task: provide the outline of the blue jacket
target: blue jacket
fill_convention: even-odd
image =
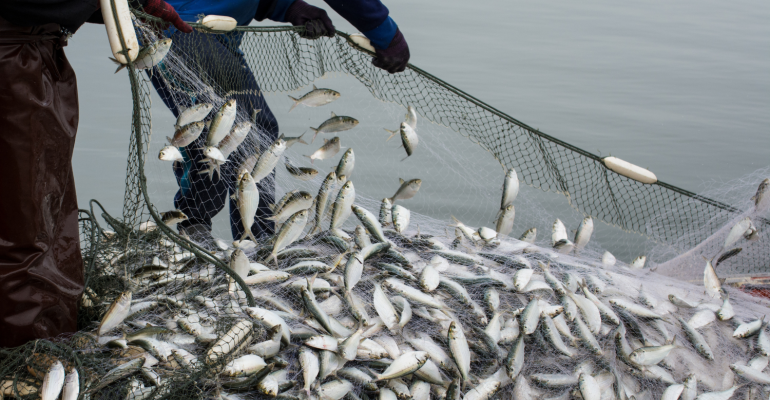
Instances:
[[[197,21],[200,15],[216,15],[229,16],[237,20],[238,25],[248,25],[252,19],[262,20],[267,19],[278,22],[285,22],[285,15],[288,8],[296,0],[167,0],[177,11],[184,21]],[[381,49],[387,48],[396,32],[397,26],[393,20],[388,16],[389,11],[380,0],[324,0],[329,6],[371,40],[374,47]]]

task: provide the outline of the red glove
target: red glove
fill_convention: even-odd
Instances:
[[[171,5],[162,0],[147,0],[143,8],[146,13],[159,18],[174,25],[178,30],[184,33],[190,33],[193,31],[192,27],[181,19],[179,15]]]

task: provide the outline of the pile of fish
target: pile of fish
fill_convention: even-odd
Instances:
[[[401,204],[419,193],[421,179],[403,180],[393,197],[383,199],[378,211],[357,204],[353,180],[354,152],[348,149],[314,194],[293,189],[272,207],[277,228],[273,238],[259,240],[250,234],[260,196],[256,185],[278,166],[286,148],[303,139],[282,137],[241,165],[236,200],[248,236],[229,244],[217,239],[213,254],[227,262],[238,280],[153,232],[154,224],[144,224],[136,230],[157,250],[141,256],[114,245],[97,265],[101,275],[122,280],[128,289],[112,300],[90,288],[83,294],[82,311],[105,310],[92,328],[67,342],[81,354],[98,355],[98,365],[34,353],[36,367],[0,379],[0,394],[10,397],[39,396],[43,400],[119,397],[128,400],[171,397],[313,399],[555,399],[612,400],[641,399],[725,400],[742,393],[749,398],[768,398],[770,345],[764,316],[733,307],[726,288],[722,288],[711,261],[705,261],[704,286],[670,280],[649,270],[642,255],[626,266],[607,253],[597,261],[581,255],[592,236],[594,220],[585,217],[572,239],[561,220],[554,221],[549,247],[535,244],[537,229],[528,229],[518,240],[511,237],[519,184],[515,170],[507,171],[495,229],[470,227],[454,218],[454,237],[429,236],[409,227],[411,211]],[[171,145],[161,150],[160,160],[183,161],[178,148],[190,145],[208,125],[206,149],[212,177],[252,128],[250,122],[236,123],[235,100],[228,100],[204,123],[215,106],[201,103],[180,113]],[[417,111],[410,106],[398,132],[409,157],[417,144]],[[734,243],[751,240],[753,224],[741,221],[715,260],[729,259]],[[292,105],[321,106],[339,97],[337,91],[315,88]],[[355,127],[356,119],[334,115],[315,130],[315,134],[340,132]],[[312,161],[333,157],[341,150],[338,136],[309,156]],[[319,171],[284,162],[292,178],[311,180]],[[756,206],[769,202],[767,179],[755,195]],[[186,218],[178,210],[165,213],[163,223],[173,224]],[[197,390],[178,392],[174,384],[183,381]],[[247,292],[257,303],[249,307]]]

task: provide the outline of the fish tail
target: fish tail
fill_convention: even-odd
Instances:
[[[305,135],[308,132],[306,131],[298,138],[297,142],[300,143],[307,145],[308,143],[306,142],[302,139]]]
[[[311,143],[313,143],[319,131],[318,129],[310,127],[310,129],[314,132],[313,139],[312,137]]]
[[[386,140],[386,142],[390,140],[392,138],[400,132],[396,131],[393,131],[386,128],[384,128],[385,131],[389,133],[390,133],[390,135]]]
[[[109,57],[108,58],[116,64],[118,65],[118,67],[115,71],[115,73],[117,73],[121,70],[126,67],[126,65],[121,63],[117,60],[115,58]]]
[[[304,156],[307,157],[311,160],[311,164],[315,163],[314,162],[314,158],[313,160],[312,156],[306,155]]]
[[[168,139],[169,144],[173,144],[173,139],[170,137],[166,136],[167,141]]]
[[[401,160],[401,162],[405,161],[406,159],[410,157],[410,155],[407,155],[406,157]]]
[[[299,103],[299,100],[291,96],[288,96],[294,103],[289,110],[290,113]]]

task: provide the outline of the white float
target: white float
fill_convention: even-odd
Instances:
[[[127,0],[114,0],[115,8],[121,31],[128,50],[129,59],[122,53],[123,49],[114,16],[111,0],[100,0],[101,9],[112,53],[117,61],[123,64],[127,64],[129,60],[133,61],[139,52],[140,48],[135,32]]]
[[[375,48],[371,44],[370,40],[367,37],[360,33],[356,33],[349,36],[350,40],[357,46],[372,53],[375,53]]]
[[[202,24],[212,31],[226,32],[231,31],[237,26],[237,22],[234,18],[226,16],[212,15],[209,15],[200,20],[201,25]]]
[[[610,156],[603,159],[605,166],[609,169],[619,174],[642,183],[649,184],[657,182],[657,178],[655,174],[648,170],[618,158]]]

